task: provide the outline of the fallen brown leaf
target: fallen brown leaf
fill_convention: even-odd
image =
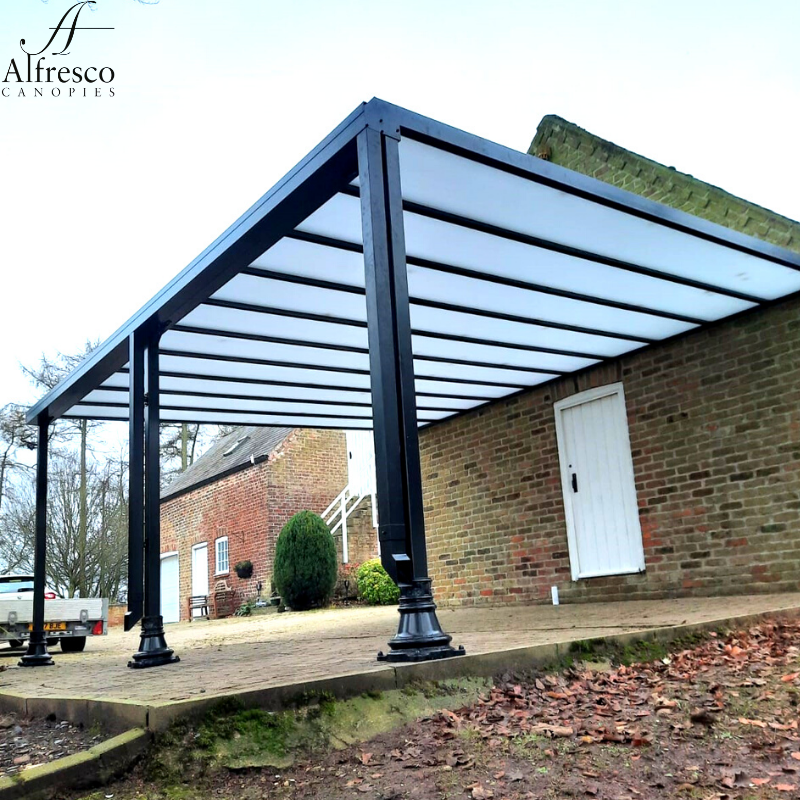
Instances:
[[[741,717],[738,720],[740,724],[758,727],[761,728],[767,728],[767,723],[759,720],[749,719]]]

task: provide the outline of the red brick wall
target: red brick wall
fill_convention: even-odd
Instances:
[[[291,433],[267,461],[245,469],[163,503],[161,507],[162,552],[178,551],[181,612],[181,620],[188,618],[187,599],[192,594],[192,545],[208,542],[209,570],[209,589],[212,597],[216,581],[222,580],[237,591],[237,602],[256,596],[258,581],[262,582],[262,597],[269,597],[275,541],[283,525],[297,511],[309,509],[320,514],[345,486],[348,477],[344,434],[338,431],[298,430]],[[215,539],[228,536],[230,572],[225,575],[215,576]],[[250,560],[254,567],[251,579],[239,579],[233,569],[236,562]]]
[[[589,601],[794,590],[800,589],[800,300],[794,298],[771,309],[751,313],[527,393],[422,432],[421,445],[429,560],[437,601],[449,604],[549,600],[549,586],[558,585],[563,601]],[[571,581],[552,403],[576,392],[622,380],[624,384],[646,564],[645,574]]]
[[[124,625],[124,618],[127,611],[127,605],[114,604],[110,604],[108,611],[108,627],[118,627]]]
[[[275,543],[282,527],[298,511],[306,509],[322,513],[347,484],[347,457],[344,433],[324,430],[305,430],[296,432],[288,446],[281,449],[270,461],[268,493],[270,536],[267,543],[267,555],[270,566],[270,580]],[[265,583],[265,589],[269,591],[269,579]]]

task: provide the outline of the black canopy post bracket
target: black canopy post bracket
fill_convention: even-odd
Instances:
[[[160,332],[155,325],[148,325],[143,333],[144,341],[143,361],[144,383],[144,472],[144,609],[139,650],[127,664],[132,668],[145,668],[175,663],[180,660],[168,646],[166,642],[160,605],[160,409],[159,382],[159,348]]]
[[[129,488],[128,550],[129,554],[127,611],[124,621],[125,631],[131,630],[142,618],[144,601],[143,591],[144,575],[144,452],[144,363],[145,347],[144,336],[138,331],[130,334],[129,341]]]
[[[48,437],[49,421],[46,415],[42,414],[37,418],[38,430],[36,478],[36,510],[34,562],[33,623],[26,654],[19,661],[19,666],[26,667],[51,666],[54,662],[48,651],[47,640],[44,629],[45,606],[47,510],[48,476]]]
[[[437,617],[428,574],[423,508],[409,302],[406,267],[399,157],[399,125],[393,123],[389,108],[377,106],[369,116],[367,127],[358,134],[358,147],[370,367],[381,557],[385,569],[400,588],[399,628],[387,654],[379,653],[377,659],[393,662],[424,661],[464,654],[464,649],[450,647],[451,637],[443,631]]]

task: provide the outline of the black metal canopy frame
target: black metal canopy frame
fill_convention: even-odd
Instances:
[[[775,302],[800,291],[800,256],[374,99],[362,105],[196,259],[27,414],[39,428],[34,626],[24,666],[50,664],[44,631],[44,603],[48,425],[60,417],[128,421],[130,433],[129,597],[126,630],[142,620],[141,643],[129,666],[146,667],[178,661],[166,643],[160,609],[160,544],[158,430],[161,421],[374,430],[381,562],[401,588],[399,630],[383,660],[412,661],[459,655],[437,621],[427,566],[418,429],[732,315]]]

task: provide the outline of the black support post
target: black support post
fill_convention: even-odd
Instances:
[[[412,349],[399,166],[399,130],[391,128],[384,119],[378,119],[358,134],[358,150],[366,287],[366,295],[380,541],[383,566],[400,588],[399,628],[387,654],[379,653],[378,659],[395,662],[439,659],[464,654],[464,649],[450,647],[451,637],[443,631],[436,616],[427,564]]]
[[[144,668],[163,665],[180,661],[166,643],[162,616],[160,612],[160,404],[159,381],[159,333],[150,331],[146,338],[143,356],[144,364],[144,452],[145,456],[144,489],[144,612],[139,650],[127,665],[132,668]]]
[[[128,531],[128,598],[124,626],[126,631],[131,630],[143,617],[143,599],[144,515],[144,361],[145,348],[142,334],[138,331],[129,337],[129,498]]]
[[[19,665],[23,667],[50,666],[54,664],[47,648],[47,642],[44,629],[45,605],[47,509],[48,475],[48,435],[49,421],[45,415],[40,415],[38,420],[37,462],[36,473],[36,521],[34,557],[33,627],[30,636],[26,654],[21,658]]]

